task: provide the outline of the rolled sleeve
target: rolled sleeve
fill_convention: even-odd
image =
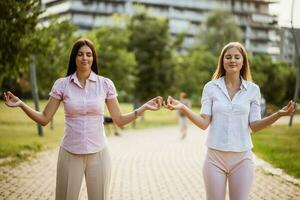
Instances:
[[[252,101],[251,101],[250,105],[249,122],[251,123],[253,122],[261,119],[261,111],[260,102],[261,96],[259,87],[257,85],[255,92],[255,94]]]
[[[106,78],[104,80],[104,88],[106,95],[106,99],[112,99],[117,97],[118,96],[116,90],[116,89],[113,82],[110,79]]]
[[[63,99],[64,81],[64,80],[65,79],[61,78],[57,80],[56,80],[49,94],[52,97],[56,99],[61,100]]]
[[[209,93],[209,86],[207,85],[205,85],[202,93],[201,103],[201,107],[200,114],[211,115],[212,115],[212,99]]]

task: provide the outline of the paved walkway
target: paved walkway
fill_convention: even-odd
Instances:
[[[274,125],[285,124],[289,124],[290,118],[289,116],[284,116],[286,117],[282,117],[274,123]],[[294,115],[293,120],[293,124],[297,123],[298,125],[300,122],[300,115],[298,114],[299,115]]]
[[[205,195],[202,174],[202,165],[206,149],[204,144],[206,136],[201,130],[191,125],[186,139],[182,141],[179,138],[178,126],[171,127],[157,128],[135,131],[130,130],[123,132],[122,137],[117,137],[113,136],[108,139],[113,162],[111,192],[110,200],[194,200],[205,199]],[[36,157],[29,162],[26,162],[13,169],[7,168],[0,168],[0,199],[19,200],[17,199],[36,200],[41,200],[54,199],[55,185],[56,164],[58,149],[54,149],[40,153]],[[295,179],[296,183],[292,183],[281,176],[269,174],[259,162],[257,162],[255,181],[251,192],[250,199],[255,200],[277,200],[300,199],[300,181]],[[85,183],[83,186],[80,195],[80,200],[87,200]]]

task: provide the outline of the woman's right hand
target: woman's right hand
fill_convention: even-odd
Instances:
[[[182,110],[184,108],[184,104],[170,96],[169,96],[166,102],[163,102],[165,108],[169,109],[170,110]]]
[[[22,101],[16,96],[9,91],[8,92],[4,92],[4,96],[5,104],[10,107],[20,107],[22,103]]]

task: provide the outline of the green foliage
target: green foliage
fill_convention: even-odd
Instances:
[[[197,41],[194,47],[188,50],[187,54],[182,56],[176,71],[177,88],[179,88],[179,91],[186,91],[193,101],[193,104],[198,104],[201,96],[202,90],[204,86],[207,82],[211,80],[212,75],[216,68],[217,64],[217,57],[225,44],[232,41],[242,41],[242,32],[239,27],[234,21],[234,17],[228,12],[220,10],[213,11],[207,15],[207,19],[202,26],[200,30],[199,34],[196,39]]]
[[[129,48],[135,55],[138,64],[137,75],[137,82],[134,93],[136,101],[144,101],[159,95],[164,96],[170,93],[174,90],[173,86],[175,74],[174,73],[174,64],[172,60],[172,51],[170,47],[170,38],[168,21],[164,19],[160,19],[149,16],[144,13],[139,13],[132,16],[128,27],[130,31],[130,37]]]
[[[127,48],[129,41],[129,33],[127,29],[119,27],[111,26],[105,26],[98,29],[89,34],[89,37],[93,38],[93,39],[97,45],[98,60],[99,70],[99,74],[106,77],[112,79],[117,88],[120,100],[128,101],[132,99],[132,93],[135,85],[136,77],[136,62],[135,57],[133,53],[128,51]]]
[[[30,57],[32,54],[35,58],[34,63],[36,64],[37,80],[39,86],[39,90],[42,94],[46,95],[53,84],[54,80],[65,73],[69,55],[69,49],[74,41],[73,33],[76,28],[69,21],[57,22],[56,20],[52,20],[48,26],[42,27],[41,25],[37,26],[38,20],[38,16],[41,12],[39,5],[39,1],[35,0],[22,1],[18,0],[12,0],[8,1],[0,1],[0,29],[1,27],[0,37],[1,41],[0,56],[1,61],[0,66],[1,71],[0,78],[0,88],[12,90],[14,92],[18,95],[23,95],[26,91],[30,93],[30,82],[29,71]]]
[[[23,40],[34,31],[35,27],[38,22],[38,16],[40,13],[40,9],[38,4],[38,0],[28,0],[24,1],[18,0],[11,0],[7,1],[0,1],[0,39],[1,43],[0,48],[0,84],[6,76],[7,79],[13,77],[15,78],[26,69],[27,65],[28,58],[29,52],[27,51],[29,47],[23,44]]]
[[[213,11],[207,16],[207,20],[204,23],[201,29],[198,37],[200,44],[205,46],[215,55],[219,55],[221,50],[223,46],[230,42],[235,41],[239,41],[239,43],[242,39],[242,32],[240,28],[236,23],[232,14],[226,11],[220,10],[215,10],[217,11]]]
[[[268,103],[274,104],[278,106],[282,106],[287,101],[293,98],[293,96],[290,96],[293,91],[294,86],[295,74],[295,69],[285,63],[278,62],[274,62],[269,56],[265,55],[258,55],[251,58],[250,61],[254,82],[256,82],[260,87],[262,95],[263,95]]]
[[[76,29],[76,27],[68,21],[59,22],[55,19],[51,21],[49,25],[45,27],[38,27],[34,33],[28,37],[26,41],[26,45],[32,47],[28,50],[35,58],[34,62],[36,66],[37,76],[37,80],[39,87],[39,91],[44,96],[48,94],[55,80],[61,77],[66,75],[67,68],[69,57],[70,51],[75,38],[73,35]]]
[[[211,52],[204,48],[198,47],[199,48],[194,48],[189,51],[186,55],[182,56],[182,60],[178,66],[176,74],[176,80],[177,88],[181,91],[186,92],[193,101],[193,105],[199,104],[202,91],[204,86],[207,82],[211,80],[212,75],[216,67],[215,67],[217,62],[216,58]]]
[[[183,43],[186,36],[187,35],[185,31],[184,31],[180,33],[174,38],[173,44],[172,42],[171,47],[174,51],[175,50],[180,51],[180,49]]]

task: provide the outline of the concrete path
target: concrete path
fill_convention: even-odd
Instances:
[[[174,126],[133,131],[132,130],[124,131],[121,137],[117,137],[113,136],[108,138],[111,155],[113,162],[111,192],[110,200],[194,200],[205,199],[205,194],[202,173],[202,165],[206,149],[205,144],[206,134],[199,129],[191,125],[186,140],[180,140],[178,127]],[[20,199],[33,200],[41,200],[54,199],[55,188],[56,165],[58,149],[40,152],[36,157],[29,162],[24,163],[15,168],[0,168],[0,199],[16,200]],[[251,200],[277,200],[300,199],[300,181],[295,179],[293,183],[281,175],[273,175],[264,169],[265,164],[263,164],[258,159],[255,180],[250,197]],[[80,200],[87,200],[85,183],[82,187],[80,195]]]

